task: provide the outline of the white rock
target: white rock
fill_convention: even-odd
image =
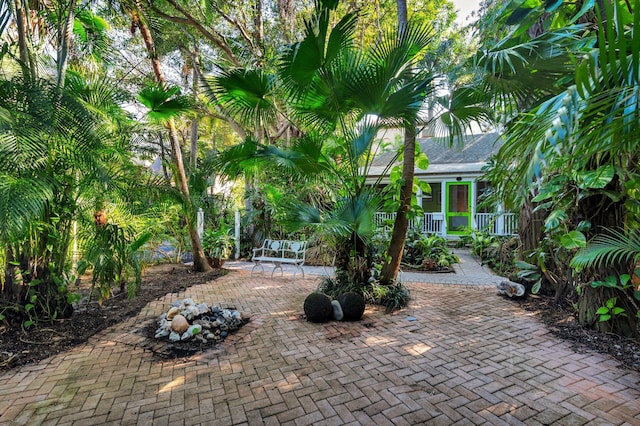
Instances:
[[[170,334],[169,330],[165,329],[166,328],[161,328],[156,331],[155,338],[157,339],[168,336]]]
[[[177,307],[173,307],[167,312],[166,317],[166,318],[170,320],[180,313],[180,309]]]
[[[180,334],[179,334],[175,332],[171,332],[169,335],[169,339],[171,342],[175,342],[179,341],[181,337]]]
[[[201,303],[196,306],[198,313],[198,315],[202,315],[208,313],[210,309],[209,305],[206,303]]]
[[[341,305],[340,304],[337,300],[334,300],[330,303],[332,304],[333,312],[333,319],[339,321],[343,320],[344,316]]]
[[[190,333],[191,335],[195,335],[200,333],[202,330],[202,326],[198,324],[193,324],[195,325],[191,325],[187,330],[186,333]]]

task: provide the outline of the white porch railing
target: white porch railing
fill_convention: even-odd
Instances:
[[[476,226],[478,230],[485,231],[495,235],[516,235],[518,226],[518,216],[513,213],[477,213],[475,216]]]
[[[474,220],[474,229],[485,231],[495,235],[517,235],[517,215],[512,213],[476,213]],[[439,213],[424,213],[423,218],[409,221],[409,229],[417,229],[426,234],[432,234],[443,235],[445,228],[443,214]],[[395,213],[376,212],[375,217],[375,223],[377,227],[381,226],[386,222],[393,222],[395,219]]]

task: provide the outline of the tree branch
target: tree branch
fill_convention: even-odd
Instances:
[[[165,0],[186,18],[186,23],[194,27],[204,36],[212,42],[223,51],[231,62],[236,66],[241,66],[241,64],[227,43],[223,39],[221,35],[215,34],[207,29],[194,18],[190,13],[174,0]]]
[[[220,14],[221,17],[236,28],[240,33],[242,37],[249,45],[254,54],[259,52],[255,52],[255,44],[253,40],[248,33],[245,27],[239,23],[237,19],[233,19],[222,10],[218,7],[216,2],[211,2],[210,4],[213,9]]]

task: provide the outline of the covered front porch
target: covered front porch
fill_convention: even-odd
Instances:
[[[409,221],[409,229],[416,230],[424,234],[434,234],[454,239],[467,234],[473,231],[478,231],[487,232],[492,235],[506,236],[517,235],[518,217],[515,213],[475,213],[472,218],[471,223],[471,227],[462,232],[458,231],[448,232],[447,222],[443,213],[437,213],[425,212],[421,218],[414,219]],[[395,213],[376,212],[375,217],[375,224],[379,227],[395,220]]]

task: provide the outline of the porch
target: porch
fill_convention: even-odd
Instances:
[[[493,235],[508,236],[517,235],[518,221],[518,216],[514,213],[503,213],[475,213],[471,222],[471,229],[466,232],[467,234],[473,230],[483,231]],[[424,234],[434,234],[446,237],[458,237],[462,235],[458,230],[455,234],[447,233],[447,222],[443,213],[425,212],[421,218],[410,220],[409,225],[409,229],[417,230]],[[395,221],[395,213],[376,212],[374,221],[377,227],[380,227],[387,223]]]

